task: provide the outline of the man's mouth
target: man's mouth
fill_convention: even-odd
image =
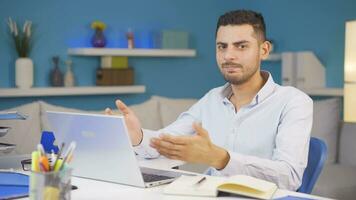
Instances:
[[[223,70],[229,73],[240,72],[242,70],[242,66],[238,64],[223,64],[222,67]]]

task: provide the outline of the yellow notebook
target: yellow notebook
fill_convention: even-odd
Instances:
[[[204,176],[207,178],[202,181],[201,182],[202,176],[184,176],[184,175],[165,187],[164,192],[166,194],[182,195],[197,196],[217,196],[219,191],[224,192],[235,194],[243,196],[256,198],[261,199],[271,199],[277,188],[276,184],[267,181],[244,175],[237,175],[229,177],[222,177]]]

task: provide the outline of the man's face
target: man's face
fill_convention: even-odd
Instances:
[[[229,25],[225,26],[219,26],[216,37],[216,57],[219,68],[226,81],[232,84],[237,85],[243,84],[259,71],[261,56],[261,50],[263,50],[261,46],[258,38],[253,29],[252,25]]]

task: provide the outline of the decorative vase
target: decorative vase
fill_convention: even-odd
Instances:
[[[31,59],[26,57],[20,57],[22,58],[18,58],[15,63],[15,83],[18,88],[31,88],[33,85],[34,74],[33,71],[33,63]]]
[[[54,67],[51,71],[51,76],[50,74],[51,80],[51,85],[55,87],[59,87],[63,86],[63,75],[59,67],[59,58],[58,56],[54,56],[52,59],[53,61]]]
[[[67,60],[66,62],[67,68],[67,70],[65,74],[64,81],[64,86],[67,87],[73,87],[75,84],[75,79],[74,74],[72,70],[72,62],[71,60]]]
[[[92,39],[92,43],[93,47],[98,47],[100,48],[105,47],[106,43],[106,39],[104,35],[102,30],[97,29],[96,28],[95,33]]]

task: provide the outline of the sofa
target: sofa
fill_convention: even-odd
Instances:
[[[324,140],[328,147],[328,157],[326,163],[313,191],[313,194],[328,197],[339,199],[355,199],[356,195],[356,145],[352,144],[356,141],[356,124],[340,122],[341,102],[339,98],[331,98],[322,100],[314,101],[314,111],[312,132],[312,136],[320,138]],[[0,156],[27,154],[34,150],[40,139],[41,132],[45,130],[51,130],[46,117],[46,111],[56,111],[103,114],[105,107],[99,111],[93,111],[81,110],[54,105],[41,101],[37,101],[6,110],[16,110],[29,116],[27,120],[10,121],[4,120],[0,120],[0,126],[9,126],[12,128],[6,136],[0,138],[0,142],[11,143],[18,145],[13,151],[6,154],[2,153]],[[186,110],[198,100],[194,99],[174,99],[157,96],[152,96],[150,99],[142,103],[129,106],[138,116],[144,128],[156,130],[168,125],[176,119],[180,113]],[[120,113],[116,109],[114,112]]]

